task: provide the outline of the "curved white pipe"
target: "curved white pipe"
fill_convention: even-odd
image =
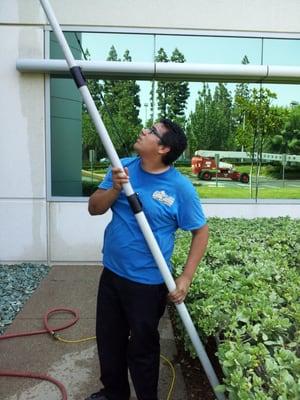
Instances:
[[[119,79],[128,79],[133,78],[137,80],[181,80],[194,81],[251,82],[279,83],[288,84],[300,84],[300,67],[287,66],[228,64],[206,64],[184,63],[157,63],[101,61],[94,61],[74,60],[78,66],[80,66],[86,77],[96,77],[99,79],[106,79],[110,78]],[[68,64],[65,60],[49,59],[18,59],[16,63],[16,68],[21,72],[51,73],[52,74],[69,76],[69,69]]]

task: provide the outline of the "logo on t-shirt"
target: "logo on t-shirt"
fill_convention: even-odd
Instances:
[[[152,198],[159,201],[160,202],[171,207],[175,200],[174,197],[170,196],[168,196],[163,190],[161,191],[156,191],[152,194]]]

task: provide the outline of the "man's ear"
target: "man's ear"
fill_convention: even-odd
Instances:
[[[172,149],[168,146],[162,145],[160,145],[158,149],[158,153],[162,155],[163,155],[169,152]]]

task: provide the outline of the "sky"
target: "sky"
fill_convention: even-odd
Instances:
[[[271,39],[232,37],[214,37],[184,36],[133,34],[88,33],[82,33],[82,45],[84,49],[88,48],[92,60],[97,61],[106,60],[110,49],[113,44],[116,49],[120,59],[128,48],[133,61],[140,62],[152,62],[158,49],[163,48],[169,57],[176,47],[184,55],[187,63],[228,64],[239,64],[246,54],[251,64],[257,65],[261,64],[295,66],[300,66],[300,40],[290,39]],[[276,105],[289,106],[292,101],[300,102],[300,86],[288,84],[271,84],[263,85],[278,94],[278,98],[272,103]],[[148,81],[137,81],[141,88],[140,97],[141,102],[140,117],[144,123],[149,114],[150,110],[149,104],[150,100],[149,95],[152,83]],[[202,87],[202,83],[192,82],[190,86],[190,96],[187,107],[187,116],[194,108],[198,92]],[[227,88],[233,94],[236,84],[227,83]],[[213,82],[211,88],[216,87]],[[249,87],[256,86],[250,83]]]

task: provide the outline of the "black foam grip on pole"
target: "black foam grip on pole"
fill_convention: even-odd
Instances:
[[[132,210],[133,210],[134,214],[136,214],[142,211],[142,205],[139,199],[137,194],[135,193],[127,197],[127,199],[129,203]]]
[[[81,69],[79,66],[75,66],[71,68],[70,67],[70,71],[73,78],[78,88],[79,88],[86,85],[86,81]]]

